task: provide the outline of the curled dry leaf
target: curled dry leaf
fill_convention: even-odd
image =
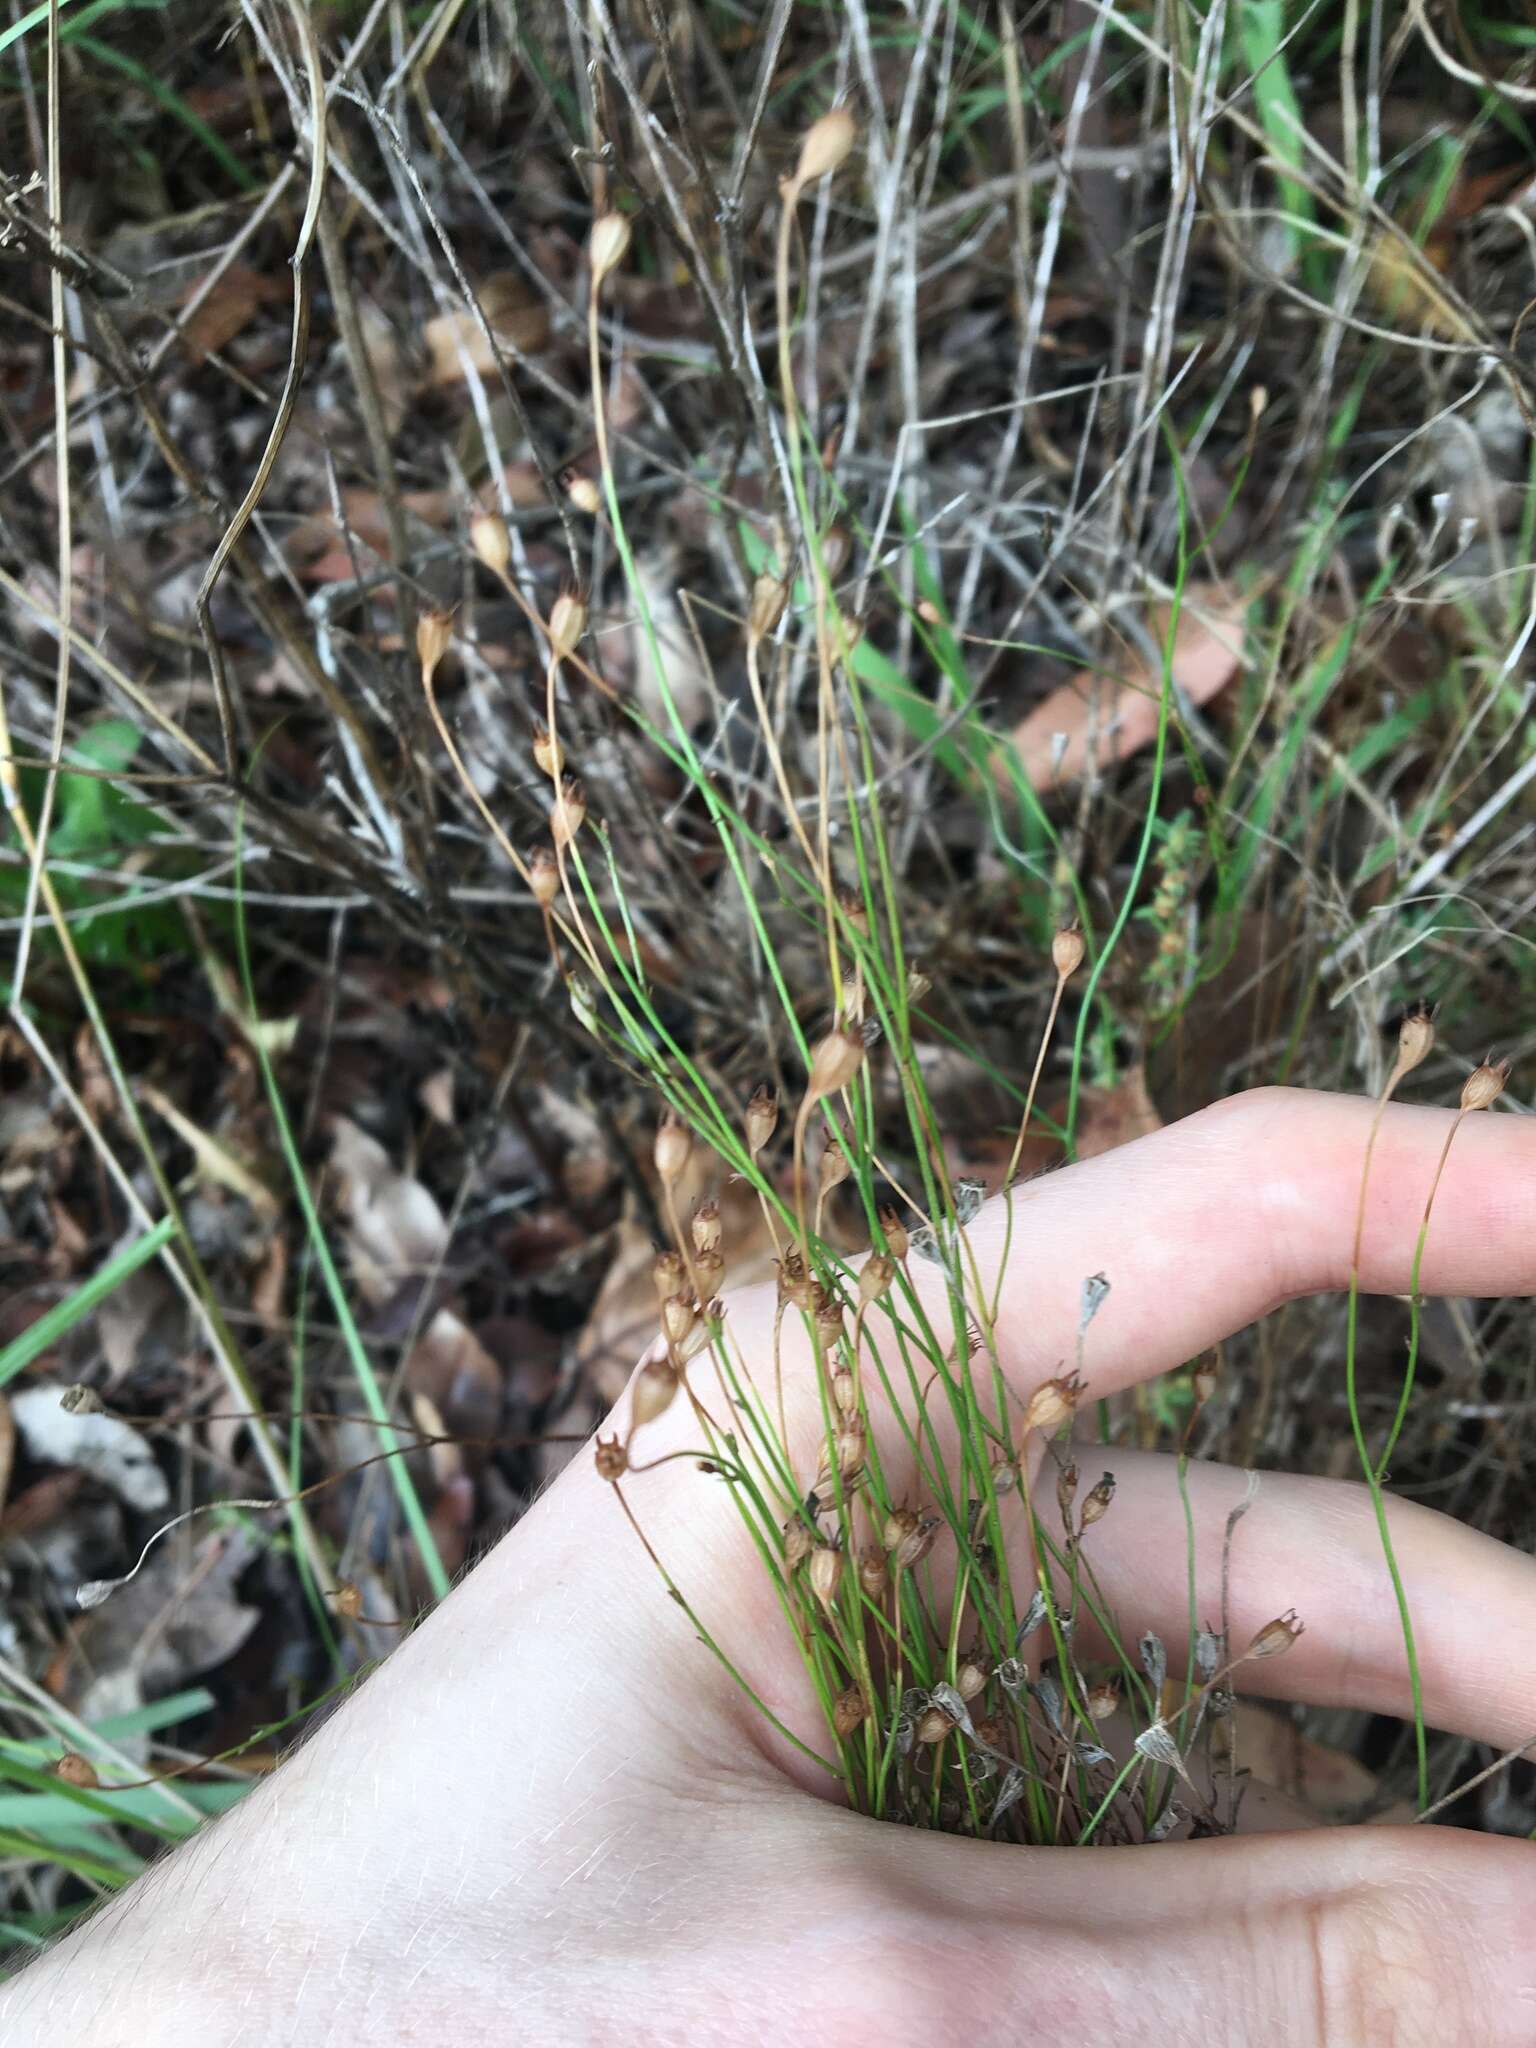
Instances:
[[[333,1128],[331,1163],[341,1208],[347,1222],[347,1238],[360,1291],[373,1307],[387,1302],[403,1278],[431,1269],[447,1250],[447,1226],[440,1207],[428,1189],[394,1167],[383,1147],[348,1118],[336,1117]]]
[[[119,1418],[106,1413],[70,1412],[61,1405],[59,1387],[50,1384],[29,1388],[11,1398],[11,1412],[29,1455],[42,1462],[77,1469],[102,1482],[136,1510],[151,1511],[164,1507],[169,1498],[169,1487],[147,1443],[131,1426]]]
[[[1019,723],[1013,735],[1025,773],[1036,788],[1049,788],[1128,757],[1147,745],[1157,733],[1162,671],[1134,655],[1114,673],[1083,672],[1054,691]],[[1229,683],[1240,669],[1245,606],[1219,585],[1189,585],[1175,632],[1172,664],[1175,686],[1195,705],[1207,703]],[[1167,631],[1168,610],[1160,607],[1147,619],[1148,630],[1160,644]]]

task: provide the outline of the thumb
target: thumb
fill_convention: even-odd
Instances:
[[[913,1991],[934,1998],[933,2031],[886,2036],[979,2044],[1026,2039],[1050,2048],[1089,2041],[1202,2041],[1234,2048],[1528,2048],[1536,2038],[1536,1851],[1524,1843],[1441,1828],[1364,1827],[1140,1848],[1032,1849],[929,1836],[842,1816],[864,1832],[857,1861],[878,1892],[874,1916],[893,1940],[892,1969],[859,1971],[865,1982],[900,1986],[902,2006],[890,2023],[913,2021]]]

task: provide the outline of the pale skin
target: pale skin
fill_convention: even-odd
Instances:
[[[1536,2038],[1536,1847],[1434,1827],[1303,1830],[1148,1848],[1033,1850],[922,1834],[852,1816],[764,1725],[694,1639],[585,1452],[531,1513],[268,1785],[0,1992],[5,2048],[346,2048],[401,2043],[781,2044],[829,2038],[848,2048],[1199,2040],[1233,2048],[1527,2048]],[[998,1332],[1005,1367],[1025,1395],[1072,1356],[1080,1277],[1103,1270],[1112,1282],[1084,1360],[1090,1399],[1178,1365],[1291,1297],[1346,1286],[1369,1103],[1259,1090],[1109,1156],[1021,1188]],[[1409,1699],[1400,1631],[1364,1487],[1268,1473],[1235,1541],[1233,1644],[1294,1605],[1307,1631],[1289,1653],[1245,1669],[1245,1690],[1405,1714]],[[1397,1502],[1391,1523],[1414,1606],[1429,1723],[1507,1748],[1536,1734],[1536,1562],[1425,1509]],[[817,1716],[724,1486],[680,1461],[627,1485],[635,1510],[683,1590],[788,1724],[814,1741]],[[1473,1296],[1536,1294],[1536,1130],[1501,1112],[1467,1119],[1451,1150],[1422,1267],[1424,1291]],[[1115,1504],[1094,1532],[1096,1566],[1125,1628],[1178,1642],[1188,1628],[1182,1514],[1168,1460],[1115,1450]],[[1423,1203],[1447,1124],[1442,1111],[1392,1108],[1378,1144],[1362,1250],[1366,1290],[1405,1292]],[[1216,1612],[1222,1530],[1243,1478],[1203,1464],[1192,1468],[1202,1609]],[[729,1306],[735,1338],[748,1357],[766,1350],[772,1299],[746,1294]],[[681,1402],[650,1429],[657,1451],[697,1439]],[[814,1392],[791,1370],[791,1433],[814,1434]],[[972,1228],[983,1266],[1002,1233],[995,1208]]]

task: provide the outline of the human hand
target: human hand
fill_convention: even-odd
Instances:
[[[1383,2042],[1500,2048],[1536,2042],[1536,1849],[1437,1827],[1315,1830],[1139,1848],[1032,1849],[918,1832],[848,1814],[700,1647],[586,1455],[275,1779],[0,1995],[6,2048],[402,2042],[785,2043],[824,2033],[860,2044],[1202,2040],[1242,2048]],[[1086,1402],[1179,1364],[1290,1297],[1346,1285],[1370,1103],[1260,1090],[1115,1153],[1020,1188],[997,1337],[1012,1383],[1025,1395],[1073,1355],[1081,1277],[1102,1269],[1113,1283],[1085,1356]],[[1364,1487],[1268,1474],[1235,1542],[1231,1643],[1295,1605],[1307,1630],[1287,1655],[1243,1668],[1244,1690],[1395,1714],[1410,1708],[1402,1634]],[[1390,1527],[1412,1603],[1428,1722],[1508,1748],[1536,1732],[1535,1562],[1423,1508],[1392,1502]],[[768,1706],[814,1746],[820,1719],[768,1581],[724,1486],[684,1458],[628,1483],[627,1496],[674,1580]],[[1536,1293],[1536,1134],[1504,1115],[1470,1119],[1451,1149],[1423,1262],[1423,1291],[1468,1295]],[[1128,1636],[1150,1628],[1174,1646],[1189,1630],[1186,1533],[1170,1460],[1116,1449],[1114,1510],[1094,1529],[1093,1567]],[[1393,1107],[1377,1144],[1361,1259],[1365,1290],[1403,1292],[1446,1114]],[[1243,1477],[1199,1463],[1189,1468],[1200,1613],[1218,1612],[1222,1535]],[[745,1357],[765,1357],[772,1297],[736,1296],[729,1323]],[[790,1377],[790,1434],[813,1455],[820,1417],[808,1376]],[[649,1428],[646,1456],[696,1440],[683,1402]],[[984,1269],[998,1258],[1002,1220],[995,1204],[970,1232]]]

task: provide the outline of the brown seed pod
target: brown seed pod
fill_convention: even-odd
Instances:
[[[857,1409],[858,1391],[852,1372],[845,1367],[839,1367],[831,1376],[830,1386],[833,1402],[839,1414],[846,1418],[853,1415]]]
[[[888,1293],[894,1279],[896,1264],[894,1257],[886,1253],[875,1253],[866,1262],[859,1274],[858,1293],[860,1305],[867,1307]]]
[[[1085,953],[1085,943],[1081,931],[1075,926],[1068,926],[1056,932],[1053,938],[1051,950],[1053,964],[1060,979],[1064,981],[1070,978],[1081,966]]]
[[[1490,1108],[1503,1092],[1510,1072],[1510,1061],[1504,1059],[1497,1062],[1486,1061],[1473,1071],[1463,1086],[1459,1106],[1464,1113]]]
[[[624,215],[611,211],[598,217],[590,232],[588,253],[593,287],[598,287],[617,265],[623,261],[629,249],[631,238],[630,223]]]
[[[1400,1025],[1398,1052],[1394,1067],[1394,1080],[1400,1080],[1424,1061],[1433,1049],[1435,1042],[1435,1031],[1431,1015],[1428,1010],[1421,1008],[1408,1014]]]
[[[452,642],[453,632],[452,614],[443,610],[428,610],[419,615],[416,634],[416,646],[419,665],[424,678],[430,681]]]
[[[754,1160],[772,1138],[779,1117],[779,1098],[776,1090],[766,1082],[756,1088],[748,1103],[745,1119],[745,1129],[749,1154]]]
[[[786,609],[789,593],[788,584],[765,572],[758,575],[753,584],[747,624],[748,636],[753,643],[761,642],[775,631]]]
[[[841,1581],[844,1561],[841,1552],[827,1546],[815,1548],[811,1556],[808,1571],[809,1582],[814,1595],[824,1608],[830,1608],[835,1600]]]
[[[680,1253],[671,1248],[656,1254],[652,1263],[652,1279],[660,1303],[679,1293],[687,1286],[688,1277],[686,1265]]]
[[[587,812],[585,788],[575,777],[566,776],[560,782],[557,795],[549,813],[550,830],[558,848],[568,845],[576,838],[584,822]]]
[[[1096,1684],[1087,1690],[1086,1699],[1088,1713],[1094,1722],[1101,1722],[1113,1715],[1119,1704],[1118,1688],[1112,1683],[1107,1681]]]
[[[793,1572],[816,1547],[816,1538],[812,1530],[803,1522],[797,1519],[787,1524],[784,1535],[784,1554],[786,1566]]]
[[[563,748],[542,723],[536,723],[533,729],[532,748],[536,764],[542,773],[551,780],[558,782],[564,766]]]
[[[807,1272],[801,1254],[789,1250],[777,1265],[779,1299],[783,1304],[810,1311],[817,1298],[816,1284]]]
[[[1304,1625],[1297,1618],[1295,1609],[1291,1609],[1269,1622],[1255,1634],[1244,1653],[1244,1659],[1255,1659],[1279,1655],[1289,1650],[1304,1631]]]
[[[660,1306],[660,1319],[662,1330],[668,1342],[674,1346],[681,1345],[693,1330],[699,1318],[697,1305],[689,1293],[681,1292],[668,1297]]]
[[[906,1229],[894,1207],[886,1205],[879,1208],[878,1217],[889,1255],[899,1263],[904,1262],[908,1255],[910,1240]]]
[[[917,1531],[920,1517],[913,1511],[903,1506],[891,1510],[886,1517],[881,1534],[882,1543],[887,1551],[894,1551],[908,1537]]]
[[[1025,1409],[1024,1429],[1051,1433],[1072,1417],[1082,1393],[1081,1376],[1074,1374],[1052,1378],[1036,1389]]]
[[[916,1529],[908,1535],[896,1546],[892,1558],[893,1566],[898,1573],[912,1570],[927,1556],[933,1545],[939,1524],[937,1518],[925,1518],[920,1520]]]
[[[52,1765],[52,1775],[61,1782],[75,1788],[91,1790],[99,1787],[100,1782],[98,1773],[88,1759],[74,1751],[65,1751]]]
[[[672,1404],[680,1383],[680,1376],[669,1360],[651,1360],[641,1367],[635,1379],[631,1408],[632,1426],[637,1429],[658,1418]]]
[[[332,1593],[332,1600],[337,1612],[346,1619],[356,1619],[362,1612],[362,1592],[355,1582],[343,1579],[337,1582]]]
[[[621,1477],[628,1468],[628,1457],[625,1448],[616,1436],[606,1441],[599,1436],[595,1450],[595,1465],[600,1478],[613,1482]]]
[[[722,1227],[719,1203],[715,1198],[698,1205],[691,1220],[691,1232],[695,1249],[700,1254],[720,1251],[722,1239]]]
[[[847,159],[857,139],[857,127],[849,108],[840,105],[835,107],[812,124],[804,136],[794,178],[795,186],[804,186],[836,172]]]
[[[1107,1512],[1114,1495],[1116,1482],[1112,1473],[1106,1472],[1085,1497],[1081,1514],[1081,1528],[1087,1528],[1100,1520]]]
[[[819,1190],[824,1195],[848,1178],[850,1169],[847,1157],[837,1139],[830,1134],[821,1154],[818,1177]]]
[[[471,520],[469,532],[472,549],[481,562],[496,575],[505,575],[510,562],[510,538],[505,521],[498,515],[488,512],[479,512]]]
[[[937,1744],[953,1732],[955,1724],[943,1710],[936,1706],[929,1706],[918,1718],[915,1730],[917,1742],[927,1745]]]
[[[884,1553],[876,1545],[867,1545],[859,1551],[857,1566],[860,1587],[866,1596],[877,1603],[883,1600],[889,1585],[889,1574]]]
[[[691,1155],[693,1142],[690,1129],[669,1107],[663,1114],[656,1133],[653,1156],[656,1170],[663,1183],[668,1185],[677,1180],[686,1168]]]
[[[984,1654],[973,1650],[962,1659],[957,1669],[956,1688],[962,1699],[968,1702],[978,1696],[985,1688],[988,1676]]]
[[[864,1064],[865,1050],[863,1040],[857,1033],[839,1026],[825,1036],[813,1050],[806,1090],[807,1100],[818,1101],[849,1086]]]
[[[550,847],[540,844],[532,847],[526,856],[530,891],[538,903],[547,908],[553,904],[560,891],[560,882],[558,864],[554,853]]]
[[[725,1262],[719,1250],[696,1252],[694,1259],[694,1276],[698,1293],[702,1299],[707,1299],[719,1292],[725,1274]]]
[[[833,1705],[833,1727],[839,1739],[846,1740],[869,1716],[869,1707],[863,1692],[858,1685],[851,1685],[839,1694]]]
[[[580,511],[590,517],[596,517],[601,510],[602,498],[600,488],[594,479],[578,471],[573,471],[564,482],[567,495]]]
[[[556,659],[567,659],[575,650],[585,629],[587,618],[587,606],[580,592],[570,587],[560,592],[551,611],[548,630],[552,653]]]

